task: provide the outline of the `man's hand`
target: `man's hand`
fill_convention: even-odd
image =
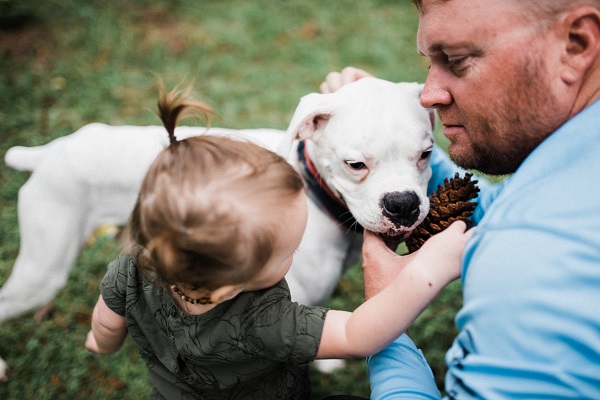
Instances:
[[[363,70],[357,68],[351,67],[346,67],[340,72],[336,72],[338,71],[328,73],[324,82],[320,86],[321,93],[325,94],[332,93],[336,91],[341,87],[347,84],[358,80],[365,77],[372,77],[373,75]]]
[[[378,293],[389,284],[402,269],[406,265],[414,258],[414,254],[403,256],[399,255],[390,249],[380,237],[373,233],[365,230],[364,235],[364,240],[362,249],[364,284],[365,297],[368,299]]]
[[[473,234],[476,228],[466,229],[466,224],[461,221],[457,221],[441,233],[435,235],[426,241],[422,248],[416,252],[403,256],[396,253],[389,248],[382,239],[372,232],[365,231],[362,250],[364,283],[365,295],[367,299],[377,294],[390,283],[403,268],[411,262],[418,262],[437,276],[442,277],[446,281],[450,281],[460,276],[461,260],[464,248],[467,242]]]

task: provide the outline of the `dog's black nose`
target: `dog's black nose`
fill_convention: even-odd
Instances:
[[[382,197],[380,206],[383,210],[383,214],[393,222],[398,227],[411,227],[417,220],[420,213],[420,201],[415,192],[409,191],[404,192],[391,192],[387,193]]]

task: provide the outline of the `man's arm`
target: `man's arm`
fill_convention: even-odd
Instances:
[[[422,353],[407,335],[402,335],[379,353],[367,358],[367,366],[371,389],[370,400],[415,399],[441,399],[441,395],[436,385],[433,374]]]

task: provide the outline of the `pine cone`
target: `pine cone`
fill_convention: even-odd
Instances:
[[[478,203],[470,201],[478,196],[479,188],[476,186],[477,180],[471,181],[472,174],[466,173],[464,178],[460,178],[458,172],[453,179],[444,179],[444,185],[438,185],[437,192],[433,193],[430,199],[430,211],[424,220],[412,233],[405,242],[410,254],[419,249],[428,238],[442,231],[454,222],[460,220],[468,223],[468,219],[472,214]]]

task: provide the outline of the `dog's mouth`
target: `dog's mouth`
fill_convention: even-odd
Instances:
[[[388,237],[388,238],[401,241],[409,237],[412,231],[412,230],[401,229],[393,228],[389,228],[386,232],[382,232],[378,234],[383,237]]]
[[[382,232],[376,233],[385,243],[389,248],[395,251],[399,244],[411,235],[411,231],[398,231],[390,228],[387,232]]]

